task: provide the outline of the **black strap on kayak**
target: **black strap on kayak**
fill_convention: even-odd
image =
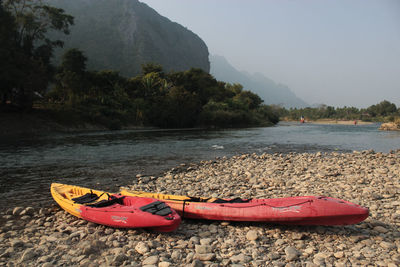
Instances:
[[[123,203],[124,196],[120,197],[109,196],[109,198],[110,199],[106,200],[105,199],[95,203],[90,204],[86,204],[86,206],[97,208],[100,208],[110,206],[115,204],[119,204],[122,205]]]
[[[82,204],[90,203],[95,201],[99,199],[104,193],[103,193],[99,196],[96,194],[91,191],[93,190],[90,190],[90,193],[88,193],[79,197],[73,198],[72,199],[75,203]]]
[[[186,202],[188,200],[183,200],[182,217],[181,215],[182,219],[184,219],[185,212],[185,208]]]

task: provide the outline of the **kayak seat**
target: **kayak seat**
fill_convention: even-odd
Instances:
[[[156,202],[153,202],[144,206],[140,207],[140,211],[141,210],[145,212],[148,212],[155,215],[164,216],[171,214],[172,214],[172,211],[170,207],[163,202],[159,201],[154,201]]]
[[[118,197],[120,198],[112,196],[107,200],[101,200],[101,201],[89,204],[86,204],[86,206],[97,208],[105,207],[110,206],[116,204],[118,204],[123,205],[123,201],[124,197]]]
[[[236,198],[228,200],[218,198],[215,200],[211,202],[214,203],[247,203],[251,201],[251,199],[246,199]]]
[[[188,202],[199,202],[218,203],[247,203],[251,201],[251,199],[246,199],[236,198],[228,200],[223,199],[219,198],[207,198],[193,197],[189,197],[189,199],[183,201]]]
[[[73,198],[72,199],[75,203],[82,204],[90,203],[95,201],[98,200],[100,196],[99,196],[96,194],[91,192],[89,193],[88,193],[79,197]]]
[[[183,201],[190,202],[209,202],[210,198],[206,198],[194,197],[189,197],[189,199]]]

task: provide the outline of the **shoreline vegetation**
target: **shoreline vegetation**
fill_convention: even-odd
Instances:
[[[184,266],[249,266],[253,263],[259,266],[364,266],[372,265],[392,267],[400,265],[400,169],[400,150],[387,153],[376,153],[372,151],[355,151],[351,153],[305,153],[242,155],[180,166],[156,177],[137,175],[127,187],[137,190],[196,196],[240,197],[245,198],[273,198],[303,195],[325,195],[350,201],[369,208],[370,216],[364,221],[355,225],[331,227],[317,226],[286,226],[262,223],[184,220],[175,233],[162,234],[141,229],[115,229],[87,222],[67,214],[50,199],[47,207],[38,208],[29,206],[10,208],[0,215],[0,265],[26,266],[30,265],[41,266],[142,266],[146,265],[167,267]]]

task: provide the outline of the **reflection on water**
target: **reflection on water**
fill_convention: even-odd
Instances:
[[[34,136],[24,136],[0,138],[0,207],[7,207],[11,202],[13,206],[29,203],[33,205],[42,205],[51,200],[49,186],[52,181],[81,185],[105,190],[116,191],[120,185],[134,183],[136,174],[157,175],[180,164],[194,162],[245,153],[259,153],[317,152],[364,150],[373,149],[377,151],[387,152],[400,148],[400,133],[377,131],[378,125],[318,125],[287,123],[275,127],[226,130],[216,131],[194,130],[159,131],[151,130],[112,131]]]

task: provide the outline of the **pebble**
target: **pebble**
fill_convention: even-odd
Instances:
[[[20,261],[23,262],[33,259],[36,255],[35,251],[31,248],[27,248],[29,249],[26,249],[23,253],[21,258]]]
[[[251,230],[247,232],[246,236],[247,240],[253,241],[258,239],[258,235],[257,231],[253,230]]]
[[[143,260],[142,264],[145,265],[156,265],[154,264],[158,263],[159,257],[155,255],[153,256],[151,256]]]
[[[193,267],[203,267],[204,265],[202,261],[196,259],[196,260],[193,261],[190,266]]]
[[[18,239],[14,239],[16,240],[11,240],[10,243],[11,247],[22,247],[24,246],[24,242]]]
[[[382,241],[380,244],[381,247],[385,249],[389,249],[390,250],[395,248],[396,246],[395,244],[390,242]]]
[[[149,251],[149,249],[148,245],[147,245],[143,242],[139,242],[135,247],[135,249],[138,253],[143,255],[144,254]]]
[[[219,222],[184,220],[176,232],[172,233],[151,232],[144,229],[124,230],[97,225],[74,217],[52,204],[47,207],[17,207],[9,209],[0,215],[0,266],[125,266],[147,266],[164,267],[187,266],[196,267],[237,266],[308,266],[400,266],[400,168],[400,150],[387,154],[370,151],[355,152],[349,153],[303,153],[242,155],[185,165],[166,172],[164,176],[156,177],[140,176],[140,182],[129,187],[133,189],[154,192],[196,196],[259,198],[271,198],[306,195],[325,195],[351,201],[370,208],[370,218],[356,225],[328,227],[322,226],[289,226],[261,223]]]
[[[24,209],[23,207],[15,207],[12,212],[12,215],[16,215],[17,216],[21,214]]]
[[[246,263],[250,261],[251,260],[250,257],[249,257],[242,253],[241,253],[237,255],[235,255],[230,258],[232,262],[236,263],[238,262],[242,263]]]
[[[276,260],[280,258],[281,257],[279,253],[273,252],[269,252],[271,253],[268,253],[267,257],[271,260]]]
[[[209,261],[214,259],[215,258],[215,254],[213,253],[206,253],[204,254],[197,254],[196,253],[195,258],[200,260],[203,261]]]
[[[380,233],[387,233],[388,231],[385,227],[381,226],[377,226],[373,228],[374,230]]]
[[[296,260],[301,253],[295,248],[291,246],[289,246],[285,248],[285,252],[287,261],[291,261]]]
[[[211,252],[211,247],[208,245],[195,245],[195,250],[197,254],[205,254]]]
[[[170,262],[162,261],[164,262],[159,262],[158,267],[168,267],[172,264]]]

